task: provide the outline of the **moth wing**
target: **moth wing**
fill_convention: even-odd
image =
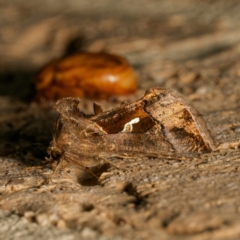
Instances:
[[[178,152],[207,152],[211,151],[214,147],[214,142],[203,120],[198,112],[191,106],[187,102],[182,95],[174,91],[158,88],[152,88],[147,91],[145,96],[149,98],[145,100],[147,103],[144,108],[144,111],[149,114],[156,123],[162,126],[165,136],[169,140],[176,150]]]
[[[104,130],[94,122],[89,119],[79,108],[79,105],[81,101],[79,98],[63,98],[56,103],[55,108],[58,113],[59,111],[60,117],[60,121],[64,127],[67,127],[69,131],[75,132],[78,134],[85,134],[86,136],[95,135],[99,135],[106,134]]]

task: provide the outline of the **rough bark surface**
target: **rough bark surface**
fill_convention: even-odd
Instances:
[[[116,6],[109,0],[93,1],[53,1],[8,1],[0,0],[0,51],[1,55],[0,66],[0,164],[0,238],[5,239],[174,239],[240,239],[240,233],[240,113],[240,38],[239,22],[240,3],[236,0],[202,1],[194,0],[149,1],[139,0],[128,2],[119,0]],[[56,113],[50,104],[39,105],[31,101],[33,93],[32,86],[34,74],[42,65],[52,59],[78,50],[95,51],[106,51],[125,56],[138,72],[139,78],[139,89],[137,93],[128,97],[117,97],[114,103],[99,101],[107,109],[111,109],[124,100],[132,101],[140,98],[147,88],[155,86],[175,89],[184,94],[203,116],[215,140],[221,144],[221,149],[210,154],[205,154],[191,161],[181,161],[147,158],[113,159],[113,163],[120,168],[105,166],[107,170],[102,173],[98,182],[74,166],[67,166],[59,171],[53,183],[43,184],[53,171],[50,165],[45,165],[46,150],[51,140],[50,124],[56,117]],[[82,107],[85,112],[92,112],[92,100],[83,99]]]

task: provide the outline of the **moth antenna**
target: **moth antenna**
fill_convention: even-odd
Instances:
[[[58,119],[58,120],[54,122],[54,123],[50,125],[50,130],[52,134],[53,138],[53,141],[57,142],[56,141],[58,140],[62,127],[62,123],[60,119]]]
[[[95,115],[101,114],[103,111],[103,110],[101,105],[97,103],[93,103],[93,107]]]
[[[55,127],[55,123],[54,123],[50,125],[50,130],[52,135],[53,141],[54,142],[56,142],[58,137],[57,136],[56,128]]]

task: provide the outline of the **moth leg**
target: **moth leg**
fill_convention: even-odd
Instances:
[[[90,174],[98,180],[100,178],[98,176],[85,166],[81,164],[73,159],[65,156],[65,160],[68,162],[73,163],[76,165],[77,165]],[[69,160],[70,161],[67,160],[68,158]]]
[[[113,162],[102,156],[99,157],[99,158],[108,163],[114,167],[120,170],[128,170],[126,168],[120,167],[118,165],[113,163]],[[118,155],[117,157],[119,157]]]
[[[51,180],[51,183],[54,176],[59,169],[60,165],[62,164],[63,160],[64,159],[60,158],[59,161],[58,161],[56,166],[53,172],[47,181],[48,184],[50,182]]]

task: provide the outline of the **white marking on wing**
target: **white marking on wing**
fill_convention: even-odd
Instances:
[[[125,124],[123,129],[122,132],[132,132],[133,128],[133,126],[132,125],[139,122],[140,120],[140,118],[139,117],[132,119],[132,120]]]

